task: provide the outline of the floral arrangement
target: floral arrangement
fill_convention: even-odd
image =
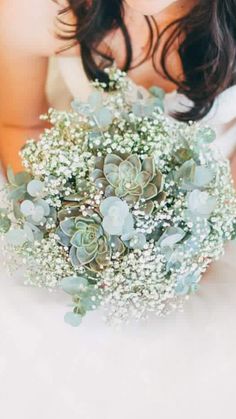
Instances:
[[[211,144],[216,135],[210,128],[191,123],[187,124],[177,122],[162,113],[163,92],[155,87],[147,91],[136,86],[119,70],[109,69],[109,86],[96,82],[94,91],[85,104],[76,99],[72,104],[72,112],[61,112],[50,109],[46,117],[53,126],[41,135],[40,141],[29,140],[21,153],[25,172],[15,174],[9,168],[7,190],[8,206],[0,211],[0,231],[6,240],[8,251],[14,251],[20,256],[26,267],[26,283],[40,287],[61,288],[72,297],[72,308],[65,316],[65,321],[74,326],[79,325],[86,312],[101,306],[105,308],[109,320],[126,320],[131,317],[142,318],[153,312],[157,315],[163,315],[182,305],[183,300],[191,293],[197,290],[199,281],[209,264],[223,253],[225,242],[232,239],[235,233],[236,213],[236,197],[231,178],[229,163],[219,157]],[[110,94],[104,92],[109,87]]]

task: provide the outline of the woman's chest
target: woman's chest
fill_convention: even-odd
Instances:
[[[163,32],[163,29],[170,23],[167,16],[162,21],[151,17],[147,18],[141,15],[127,14],[125,19],[125,23],[132,48],[132,62],[128,73],[130,77],[134,82],[147,88],[154,85],[160,86],[167,92],[173,91],[176,86],[167,76],[163,69],[162,62],[163,54],[165,57],[165,62],[168,73],[175,80],[181,78],[182,70],[181,61],[178,52],[178,40],[175,41],[168,51],[166,48],[166,43],[168,40],[172,29]],[[110,55],[115,61],[118,67],[123,68],[125,64],[127,55],[127,44],[125,41],[124,35],[119,28],[108,35],[101,46],[102,50]]]

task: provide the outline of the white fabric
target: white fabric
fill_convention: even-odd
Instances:
[[[215,143],[216,146],[225,157],[230,157],[236,148],[236,86],[233,86],[225,91],[217,98],[213,107],[207,116],[202,120],[202,124],[210,125],[216,132],[217,136]],[[173,92],[174,93],[167,94],[165,98],[165,110],[167,113],[171,113],[175,111],[184,111],[192,107],[192,102],[183,95]]]
[[[70,299],[62,292],[50,293],[46,290],[23,287],[22,275],[20,271],[13,278],[9,278],[1,265],[0,274],[0,414],[3,419],[89,419],[210,419],[234,418],[235,408],[236,342],[236,257],[236,244],[232,244],[227,247],[226,255],[218,262],[212,265],[202,282],[200,291],[187,302],[184,313],[174,313],[167,319],[151,319],[144,323],[132,324],[117,330],[104,324],[100,311],[89,314],[78,329],[71,328],[62,321]],[[69,101],[71,95],[67,95],[65,99]]]

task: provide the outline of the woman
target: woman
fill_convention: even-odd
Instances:
[[[219,131],[221,149],[227,147],[227,155],[231,154],[236,141],[236,110],[232,104],[236,98],[236,45],[236,0],[122,0],[71,0],[67,2],[46,0],[2,0],[0,7],[0,67],[1,129],[0,136],[1,144],[0,148],[3,165],[11,164],[15,170],[20,168],[18,151],[28,137],[36,138],[44,127],[37,117],[48,109],[49,105],[45,91],[49,56],[57,55],[64,78],[72,94],[85,98],[90,88],[88,80],[96,78],[105,79],[103,68],[115,60],[118,66],[124,69],[135,82],[144,86],[159,85],[167,92],[178,90],[183,96],[173,94],[167,97],[166,108],[172,112],[178,120],[199,120],[210,114],[214,118],[209,120]],[[216,107],[216,100],[223,91],[227,92],[217,104],[218,113]],[[68,56],[75,58],[67,60]]]

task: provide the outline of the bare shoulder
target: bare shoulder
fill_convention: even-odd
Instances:
[[[58,16],[61,10],[68,6],[67,0],[5,0],[0,0],[0,38],[1,48],[9,48],[29,54],[44,56],[50,56],[55,54],[62,49],[68,46],[68,41],[63,41],[57,37],[58,33],[62,33],[63,26],[58,24]],[[71,12],[62,17],[65,22],[71,23],[75,23],[76,19]],[[79,54],[79,46],[67,50],[66,54],[73,55]]]

